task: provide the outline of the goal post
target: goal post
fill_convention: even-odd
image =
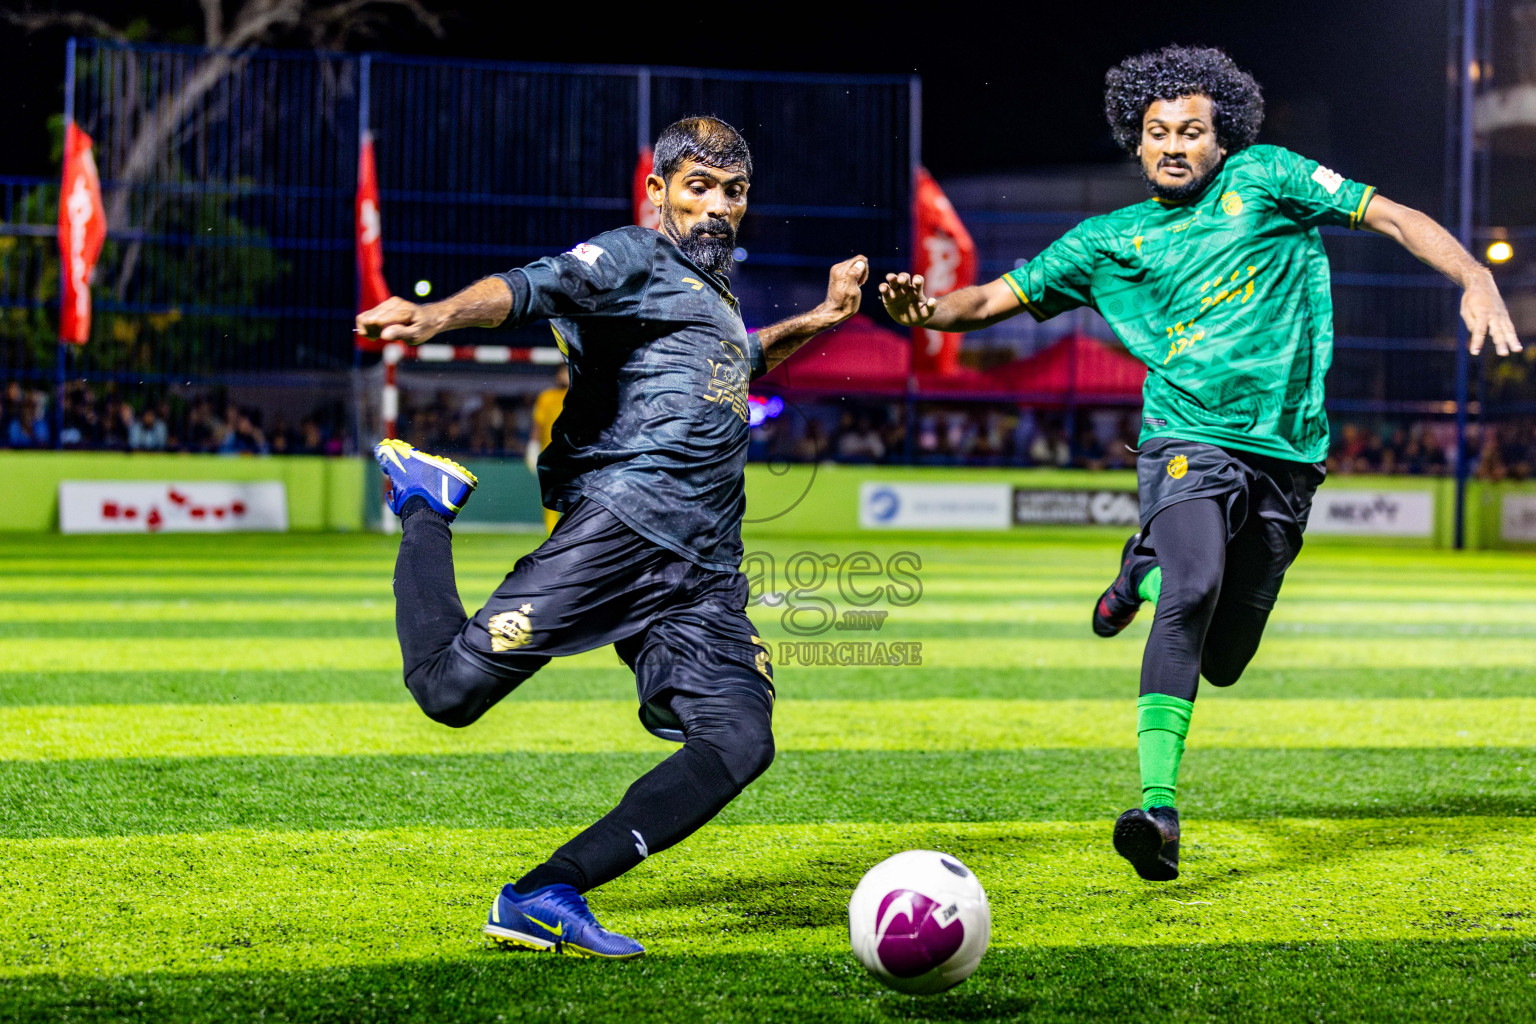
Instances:
[[[391,341],[382,346],[380,362],[365,372],[364,420],[375,438],[400,437],[465,465],[479,480],[474,497],[455,521],[455,531],[543,531],[543,514],[537,478],[524,461],[532,399],[552,384],[554,368],[564,363],[564,357],[555,347],[531,346],[422,344],[414,347]],[[370,473],[368,487],[369,526],[391,533],[399,523],[383,504],[381,474]]]

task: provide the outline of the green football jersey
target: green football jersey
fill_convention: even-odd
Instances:
[[[1154,199],[1086,220],[1003,279],[1037,321],[1083,305],[1097,309],[1131,353],[1147,365],[1142,438],[1167,437],[1222,445],[1294,461],[1317,462],[1327,457],[1328,426],[1324,408],[1324,378],[1332,359],[1333,333],[1329,265],[1317,227],[1330,224],[1358,228],[1374,192],[1284,148],[1257,144],[1230,156],[1200,196],[1177,204]]]

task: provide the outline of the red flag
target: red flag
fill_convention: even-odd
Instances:
[[[978,267],[977,249],[955,210],[938,185],[923,167],[916,170],[914,197],[914,273],[924,276],[926,296],[937,297],[975,283]],[[957,368],[962,335],[914,328],[912,369],[914,373],[953,373]]]
[[[87,343],[91,325],[91,277],[106,236],[105,215],[91,138],[71,121],[66,128],[63,174],[59,206],[58,240],[61,256],[61,308],[59,334],[61,341],[76,344]]]
[[[356,198],[356,251],[359,283],[358,300],[359,313],[372,308],[388,299],[391,294],[383,276],[383,255],[378,186],[372,134],[364,132],[360,148]]]
[[[648,146],[641,150],[633,178],[634,223],[640,226],[655,229],[660,229],[660,211],[651,203],[646,188],[646,178],[652,173],[654,161],[653,152]]]

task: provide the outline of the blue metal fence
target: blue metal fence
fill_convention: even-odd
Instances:
[[[353,208],[360,128],[372,128],[378,162],[387,278],[396,294],[410,294],[415,281],[433,282],[434,296],[631,221],[631,179],[641,144],[679,115],[712,112],[740,126],[753,146],[758,170],[742,244],[749,252],[737,282],[751,316],[824,286],[826,266],[858,248],[893,266],[902,259],[908,225],[913,81],[905,77],[783,75],[640,67],[586,67],[415,59],[395,56],[265,52],[241,54],[84,41],[71,45],[72,116],[94,138],[110,231],[95,283],[95,323],[91,343],[69,353],[69,377],[172,381],[225,379],[231,375],[335,374],[352,368],[354,295]],[[52,181],[0,178],[0,370],[12,378],[56,373],[48,325],[57,306],[57,271],[50,268],[58,188]]]

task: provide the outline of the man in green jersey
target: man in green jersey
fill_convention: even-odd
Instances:
[[[898,323],[948,332],[977,330],[1026,311],[1040,321],[1082,305],[1097,309],[1132,353],[1148,365],[1138,466],[1141,529],[1125,543],[1120,573],[1094,609],[1094,632],[1110,637],[1127,626],[1144,600],[1158,605],[1145,651],[1137,716],[1143,802],[1117,819],[1113,844],[1145,880],[1176,879],[1179,829],[1175,800],[1177,773],[1200,676],[1221,687],[1235,683],[1255,652],[1285,573],[1297,554],[1329,444],[1323,385],[1333,341],[1329,267],[1317,228],[1331,224],[1385,234],[1463,288],[1461,310],[1475,355],[1490,337],[1500,356],[1521,348],[1491,275],[1433,220],[1284,148],[1254,144],[1264,111],[1259,85],[1218,49],[1170,47],[1127,59],[1107,74],[1106,114],[1116,140],[1138,159],[1152,198],[1079,224],[1029,263],[990,283],[928,299],[920,277],[890,274],[880,288],[887,310]]]

